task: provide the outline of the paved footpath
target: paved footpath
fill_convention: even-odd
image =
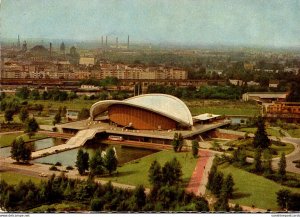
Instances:
[[[198,155],[199,157],[194,171],[188,185],[186,189],[187,192],[192,192],[196,195],[204,195],[206,183],[207,183],[208,173],[212,164],[212,162],[214,155],[210,152],[206,150],[199,150]]]

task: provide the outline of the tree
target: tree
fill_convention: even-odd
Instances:
[[[29,116],[29,115],[28,111],[26,107],[22,107],[19,114],[19,118],[22,122],[26,122],[25,121]]]
[[[159,163],[155,160],[151,163],[151,165],[148,172],[148,179],[151,185],[155,188],[155,187],[159,187],[161,185],[162,175],[161,167]]]
[[[200,197],[198,197],[195,203],[195,208],[197,212],[207,212],[209,211],[209,207],[208,202],[204,199],[206,198]]]
[[[255,136],[253,142],[253,146],[256,148],[260,148],[264,149],[269,147],[270,145],[270,141],[266,132],[265,128],[265,124],[264,119],[260,116],[257,121],[256,126],[257,124],[257,131],[255,132]]]
[[[89,118],[90,114],[89,109],[85,108],[82,108],[78,114],[78,120],[81,120]]]
[[[228,198],[221,196],[221,197],[217,199],[217,201],[214,205],[214,207],[215,211],[219,211],[228,212],[230,211],[230,208],[228,202]]]
[[[286,98],[286,101],[291,102],[300,102],[300,90],[299,92],[300,86],[298,82],[293,82],[290,84],[289,93]]]
[[[104,161],[105,167],[108,171],[111,176],[111,173],[117,169],[118,162],[117,159],[115,149],[114,147],[110,147],[106,152],[106,154],[104,158]]]
[[[90,209],[93,211],[102,211],[103,209],[104,201],[101,199],[97,198],[93,198],[90,203]]]
[[[214,176],[213,179],[211,189],[212,193],[216,195],[218,197],[220,195],[221,191],[221,187],[223,184],[224,176],[222,172],[217,171]]]
[[[31,139],[31,136],[35,134],[38,131],[39,127],[39,126],[36,120],[34,119],[36,118],[30,118],[26,120],[25,125],[25,132],[28,133],[28,134]]]
[[[263,158],[264,160],[263,167],[266,174],[271,174],[273,173],[272,164],[272,155],[270,151],[270,149],[266,149],[263,153]]]
[[[60,112],[57,112],[55,116],[54,115],[53,125],[57,124],[61,122],[61,116]]]
[[[82,149],[79,149],[77,155],[76,166],[78,169],[79,174],[82,175],[84,174],[87,169],[88,171],[89,165],[89,155],[86,151],[85,153]]]
[[[31,91],[30,96],[32,99],[36,100],[40,99],[40,95],[38,90],[36,89],[35,89]]]
[[[146,203],[146,199],[145,188],[141,185],[140,185],[136,187],[134,191],[134,197],[135,203],[140,211],[142,208]]]
[[[276,191],[277,199],[277,203],[281,209],[287,209],[288,202],[291,194],[291,191],[286,189],[283,189],[279,190],[277,193]]]
[[[279,167],[278,172],[279,176],[283,179],[285,178],[286,174],[286,161],[285,154],[286,153],[282,152],[280,159],[278,163],[278,169]]]
[[[14,110],[10,109],[6,109],[5,112],[4,116],[6,121],[9,123],[9,122],[13,121]]]
[[[247,156],[245,148],[241,148],[243,149],[238,149],[238,161],[241,166],[242,166],[246,165],[247,161],[246,162]]]
[[[89,164],[90,172],[93,175],[100,175],[104,173],[105,171],[104,162],[102,158],[100,150],[98,149],[90,160]]]
[[[256,149],[255,151],[254,160],[254,168],[255,172],[260,172],[262,169],[261,152],[261,151],[260,149]]]
[[[17,162],[22,161],[25,163],[26,163],[31,159],[32,147],[30,144],[26,144],[22,138],[20,137],[16,139],[15,139],[12,144],[11,149],[11,156],[13,160],[14,158]]]
[[[193,140],[192,143],[192,153],[195,158],[198,156],[199,144],[196,140]]]
[[[172,143],[173,149],[175,152],[180,151],[181,151],[181,149],[183,145],[183,138],[181,133],[174,133],[174,135]]]
[[[63,106],[62,110],[61,111],[61,116],[64,117],[65,117],[67,113],[67,109],[66,106]]]
[[[231,174],[228,174],[224,182],[223,183],[221,190],[221,195],[229,199],[230,198],[232,198],[233,194],[233,192],[234,182]]]
[[[173,185],[177,185],[181,183],[182,172],[180,162],[175,158],[174,158],[170,161],[166,162],[163,168],[162,169],[162,181],[163,185],[167,185],[171,186]]]
[[[22,99],[26,99],[28,98],[30,94],[30,90],[26,87],[21,87],[23,88],[18,88],[16,92],[16,96],[20,97]]]

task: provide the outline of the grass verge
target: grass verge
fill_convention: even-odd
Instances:
[[[41,213],[52,211],[52,212],[56,211],[60,212],[67,211],[86,211],[90,209],[85,205],[81,203],[76,202],[64,201],[60,203],[58,203],[47,205],[42,205],[38,207],[28,210],[30,212],[37,212]]]
[[[39,184],[41,180],[41,178],[34,177],[26,175],[14,173],[15,172],[1,172],[0,175],[0,179],[5,181],[9,184],[14,185],[18,184],[20,181],[27,182],[29,180],[36,184]]]
[[[276,200],[276,192],[282,189],[288,189],[292,191],[292,192],[296,192],[300,193],[300,189],[286,187],[279,184],[273,181],[267,179],[261,176],[256,175],[252,173],[247,172],[243,170],[227,164],[224,164],[218,167],[220,171],[222,171],[225,175],[232,174],[235,183],[234,190],[234,197],[231,201],[234,203],[237,203],[241,205],[251,206],[253,205],[258,208],[269,209],[274,211],[279,210]]]
[[[193,172],[196,165],[197,159],[193,158],[191,153],[187,152],[176,153],[173,151],[164,150],[147,156],[138,160],[133,161],[123,165],[123,166],[118,168],[118,174],[116,174],[111,177],[101,177],[102,180],[110,180],[114,182],[131,185],[137,185],[141,184],[147,187],[151,187],[148,178],[148,171],[152,162],[156,160],[160,163],[162,167],[166,162],[171,160],[175,157],[178,159],[182,167],[183,176],[182,177],[185,186],[187,185]]]
[[[16,133],[12,134],[8,134],[0,135],[0,147],[6,147],[11,145],[14,139],[15,139],[20,136],[22,137],[25,142],[27,142],[41,139],[45,138],[49,137],[48,136],[41,134],[36,134],[30,138],[29,137],[27,134],[21,133]]]

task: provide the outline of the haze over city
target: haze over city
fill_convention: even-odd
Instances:
[[[58,0],[20,0],[16,1],[2,0],[1,5],[1,35],[2,39],[16,38],[18,34],[24,39],[35,38],[70,40],[99,40],[102,35],[117,37],[122,41],[126,41],[127,35],[131,36],[132,41],[151,43],[168,43],[186,45],[232,45],[237,46],[242,45],[251,46],[288,47],[300,45],[300,30],[299,26],[300,14],[300,1],[296,0],[283,1],[279,0],[271,1],[248,1],[236,0],[224,1],[220,0],[204,1],[173,0],[163,1],[115,0],[111,1],[105,0],[101,1],[95,0],[86,1],[82,0],[73,1],[69,0],[62,1]]]
[[[298,214],[300,206],[300,0],[67,0],[1,0],[0,24],[1,28],[0,53],[0,213],[66,213],[87,214],[92,212],[123,213],[167,212],[174,213],[261,213],[269,215]]]

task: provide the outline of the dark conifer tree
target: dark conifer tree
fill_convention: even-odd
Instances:
[[[260,148],[264,149],[269,147],[270,145],[270,141],[266,132],[265,128],[265,124],[264,119],[260,116],[257,121],[256,126],[257,124],[257,131],[255,132],[255,136],[253,142],[254,149],[255,148]]]

